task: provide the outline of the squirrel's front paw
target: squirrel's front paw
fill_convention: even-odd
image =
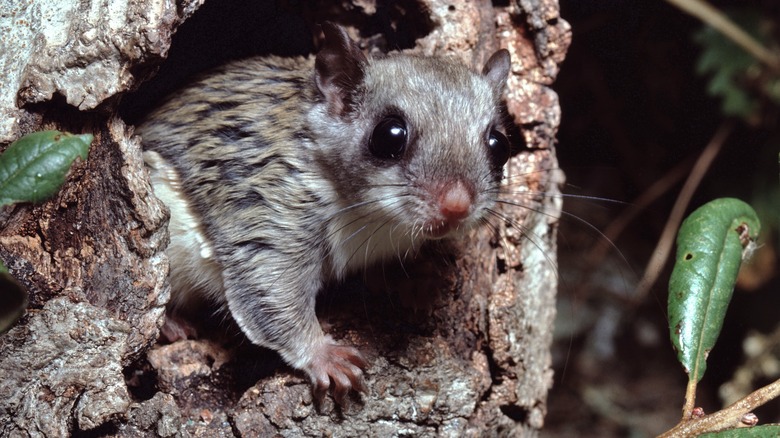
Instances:
[[[321,402],[328,390],[332,386],[332,394],[337,404],[343,405],[349,392],[353,390],[361,392],[367,392],[363,379],[363,370],[367,367],[367,363],[360,353],[356,348],[339,345],[329,337],[321,345],[311,361],[307,371],[312,382],[314,395],[318,402]]]

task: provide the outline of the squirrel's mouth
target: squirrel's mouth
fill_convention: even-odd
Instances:
[[[429,222],[423,226],[423,233],[426,238],[431,239],[439,239],[444,238],[456,232],[456,230],[460,228],[461,222],[456,220],[438,220]]]

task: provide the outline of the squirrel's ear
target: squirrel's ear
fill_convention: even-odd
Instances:
[[[501,49],[493,54],[486,63],[483,69],[482,74],[493,84],[493,88],[499,92],[503,91],[511,66],[511,60],[509,52],[505,49]]]
[[[354,92],[362,82],[364,74],[364,69],[368,61],[355,42],[350,39],[346,31],[341,27],[330,22],[324,22],[321,26],[325,37],[323,46],[316,56],[315,65],[315,81],[318,88],[327,101],[330,112],[335,115],[342,115],[349,111],[354,103]]]

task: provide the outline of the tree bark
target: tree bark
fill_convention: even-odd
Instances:
[[[429,55],[452,54],[478,67],[499,47],[509,48],[514,63],[507,94],[507,108],[527,149],[512,158],[507,168],[508,181],[501,198],[529,208],[505,204],[498,208],[504,219],[476,231],[453,253],[427,255],[416,263],[416,283],[397,286],[433,293],[431,310],[411,313],[404,306],[410,293],[372,292],[358,277],[322,296],[318,310],[332,335],[358,347],[370,359],[366,393],[341,410],[328,399],[321,407],[314,405],[308,383],[268,352],[246,346],[242,336],[155,344],[168,298],[166,244],[167,211],[153,195],[141,157],[140,141],[117,115],[117,98],[148,77],[152,66],[166,56],[175,29],[199,7],[199,2],[146,1],[137,3],[54,1],[16,7],[13,0],[0,0],[0,9],[12,12],[0,18],[0,58],[4,75],[0,98],[0,143],[5,144],[29,131],[52,128],[97,134],[87,162],[77,162],[60,194],[43,204],[0,209],[0,259],[32,295],[25,316],[0,341],[0,436],[66,436],[89,430],[96,436],[213,436],[321,436],[400,436],[535,436],[542,427],[552,375],[550,353],[556,286],[555,226],[561,208],[554,144],[560,113],[556,95],[550,88],[570,40],[570,28],[559,16],[555,0],[526,0],[497,7],[488,2],[422,0],[387,4],[373,0],[323,1],[302,6],[299,12],[310,25],[328,19],[348,25],[367,47],[382,47],[381,19],[417,39],[412,50]]]

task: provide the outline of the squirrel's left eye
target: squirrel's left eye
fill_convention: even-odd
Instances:
[[[507,161],[510,155],[510,146],[507,137],[502,133],[495,129],[491,129],[487,141],[488,151],[492,162],[495,167],[498,168],[502,167]]]
[[[387,159],[395,159],[400,158],[406,147],[408,134],[407,126],[404,120],[397,116],[388,116],[380,121],[375,127],[370,138],[368,147],[371,153],[378,158]]]

